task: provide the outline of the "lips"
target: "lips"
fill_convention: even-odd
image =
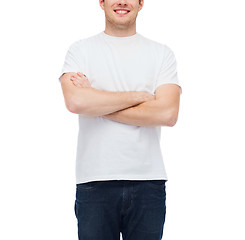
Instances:
[[[129,13],[131,11],[127,9],[115,9],[114,12],[119,15],[125,15]]]

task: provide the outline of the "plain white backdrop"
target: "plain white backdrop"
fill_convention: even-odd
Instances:
[[[245,61],[244,8],[242,0],[185,0],[145,0],[145,4],[137,19],[137,32],[153,40],[166,44],[174,51],[177,61],[179,78],[183,91],[181,99],[178,123],[173,127],[162,127],[162,138],[161,143],[164,160],[169,180],[166,184],[167,200],[167,211],[163,239],[168,240],[184,239],[189,240],[231,240],[245,240],[244,224],[245,220],[245,163],[244,143],[245,129],[244,98],[245,76],[244,70]],[[60,84],[58,80],[68,47],[76,40],[88,37],[103,31],[105,27],[104,13],[99,4],[99,0],[58,0],[48,1],[12,0],[1,4],[1,38],[0,51],[1,77],[0,98],[1,110],[0,139],[1,143],[0,160],[0,187],[1,191],[0,206],[0,239],[7,240],[19,239],[32,240],[73,240],[77,239],[77,224],[74,212],[75,190],[75,162],[78,127],[78,116],[66,110]]]

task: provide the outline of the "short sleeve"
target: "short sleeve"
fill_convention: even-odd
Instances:
[[[70,72],[79,72],[79,53],[78,42],[73,42],[75,43],[71,44],[65,56],[65,58],[60,75],[59,80],[60,82],[60,77],[61,77],[63,73]]]
[[[164,45],[164,49],[162,63],[161,68],[158,75],[156,82],[155,89],[159,86],[163,84],[169,84],[167,83],[175,84],[179,85],[181,89],[181,95],[182,93],[182,88],[179,82],[177,71],[177,64],[174,53],[173,52],[168,46]]]

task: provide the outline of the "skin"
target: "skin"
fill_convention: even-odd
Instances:
[[[104,10],[105,14],[105,23],[106,27],[104,32],[109,35],[114,36],[121,37],[125,37],[133,35],[136,33],[136,19],[140,10],[143,8],[144,2],[143,0],[139,3],[139,0],[104,0],[106,1],[100,0],[99,3],[100,3],[100,7]],[[128,14],[121,16],[114,12],[115,9],[127,9],[131,11]]]
[[[75,86],[85,88],[92,88],[90,83],[87,77],[83,73],[79,72],[75,75],[72,75],[71,78],[71,80]]]
[[[149,94],[149,100],[136,106],[125,109],[103,116],[102,117],[115,121],[127,124],[138,126],[174,126],[177,122],[179,107],[180,90],[178,86],[173,84],[166,84],[163,86],[159,86],[155,95]],[[138,0],[104,0],[99,0],[100,7],[105,11],[105,33],[112,36],[123,37],[131,36],[136,34],[136,19],[140,10],[141,10],[144,4],[144,0],[140,1]],[[79,72],[70,78],[75,86],[83,88],[91,88],[90,82],[83,73]],[[131,11],[127,14],[122,16],[115,13],[113,9],[127,9]]]
[[[136,19],[140,10],[142,9],[144,4],[144,0],[138,1],[140,0],[99,0],[100,7],[104,11],[105,15],[105,33],[112,36],[123,37],[130,36],[136,34]],[[71,80],[75,86],[80,87],[91,87],[91,86],[87,78],[82,73],[78,73],[72,77]],[[126,15],[120,16],[113,11],[116,9],[127,9],[131,11]],[[152,95],[152,101],[156,97]]]

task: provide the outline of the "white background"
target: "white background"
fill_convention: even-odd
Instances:
[[[243,0],[210,0],[145,0],[145,4],[137,19],[137,32],[151,39],[168,45],[174,52],[177,60],[179,79],[183,89],[178,122],[174,127],[162,127],[162,149],[169,180],[166,184],[167,198],[167,212],[163,239],[168,240],[184,239],[193,240],[231,240],[244,240],[245,207],[244,144],[245,139],[244,90],[245,72],[244,74],[245,47],[244,24],[245,20]],[[1,13],[0,17],[1,27],[0,49],[1,79],[0,98],[1,110],[0,139],[1,143],[0,160],[0,187],[1,191],[0,216],[1,224],[0,239],[8,240],[17,239],[34,240],[77,239],[77,229],[74,211],[75,191],[75,159],[78,128],[78,116],[66,110],[60,84],[58,80],[68,47],[76,40],[91,36],[104,30],[105,25],[104,14],[97,0],[48,1],[12,0],[1,4]]]

